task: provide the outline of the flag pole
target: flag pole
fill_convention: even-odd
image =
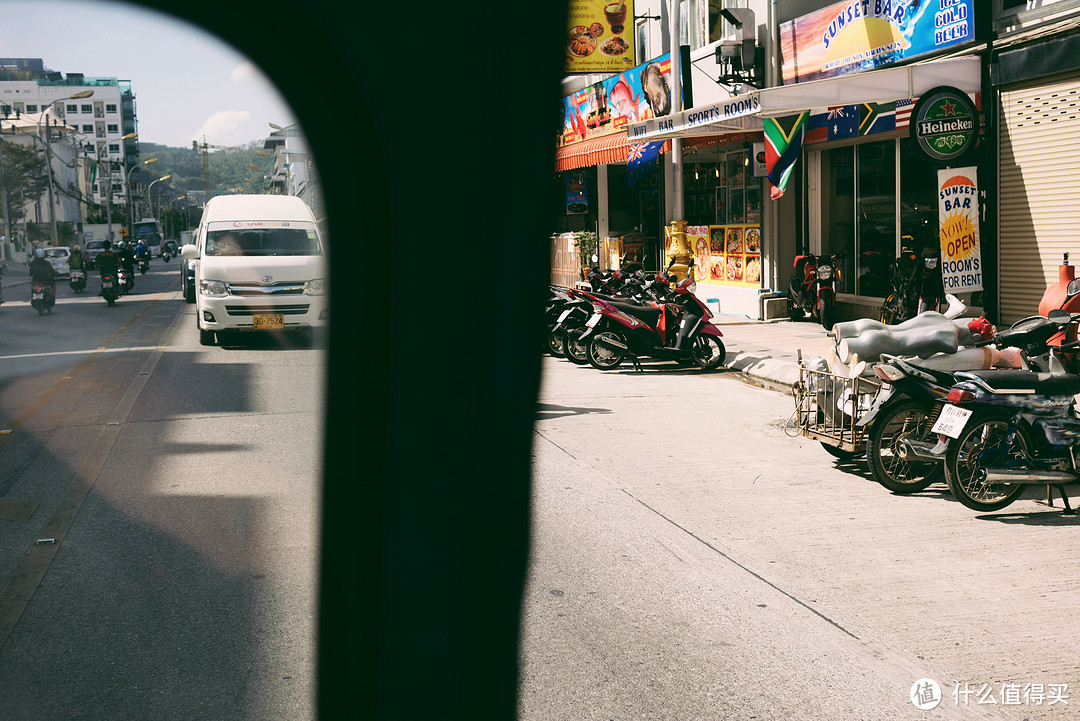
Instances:
[[[673,114],[682,111],[680,29],[679,0],[669,0],[668,6],[669,18],[671,61],[671,81],[670,90],[671,100],[669,112]],[[681,138],[672,137],[670,152],[672,175],[672,205],[669,216],[669,222],[684,219],[684,199],[683,176],[681,157]]]

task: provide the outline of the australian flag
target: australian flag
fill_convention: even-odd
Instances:
[[[836,140],[854,137],[859,134],[859,127],[860,115],[858,107],[853,105],[829,107],[827,118],[828,141]]]
[[[648,174],[657,170],[658,166],[657,157],[661,151],[666,141],[657,141],[653,142],[631,143],[628,150],[627,171],[628,187],[632,187]]]

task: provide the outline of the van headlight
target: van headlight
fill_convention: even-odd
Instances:
[[[304,286],[304,294],[312,296],[324,295],[328,293],[329,287],[328,280],[320,278],[307,281]]]
[[[228,290],[225,282],[214,280],[200,280],[200,293],[204,295],[215,297],[223,297],[228,295]]]

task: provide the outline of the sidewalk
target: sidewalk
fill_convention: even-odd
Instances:
[[[821,325],[810,320],[793,322],[788,320],[758,321],[739,316],[715,315],[711,321],[721,330],[728,354],[724,365],[769,384],[789,388],[797,382],[799,377],[797,358],[800,349],[804,359],[816,356],[824,356],[833,346],[833,341]]]

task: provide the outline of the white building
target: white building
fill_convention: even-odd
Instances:
[[[128,82],[112,78],[90,78],[78,73],[63,74],[46,70],[39,59],[0,59],[0,114],[7,113],[7,120],[18,118],[32,121],[33,129],[22,123],[22,133],[31,132],[44,141],[44,127],[55,128],[48,139],[54,176],[54,202],[58,222],[81,223],[89,207],[86,201],[104,206],[111,202],[118,228],[126,214],[128,170],[137,164],[138,154],[134,95]],[[4,133],[12,132],[12,123],[4,122]],[[46,211],[44,220],[48,220],[48,198],[43,201]]]

